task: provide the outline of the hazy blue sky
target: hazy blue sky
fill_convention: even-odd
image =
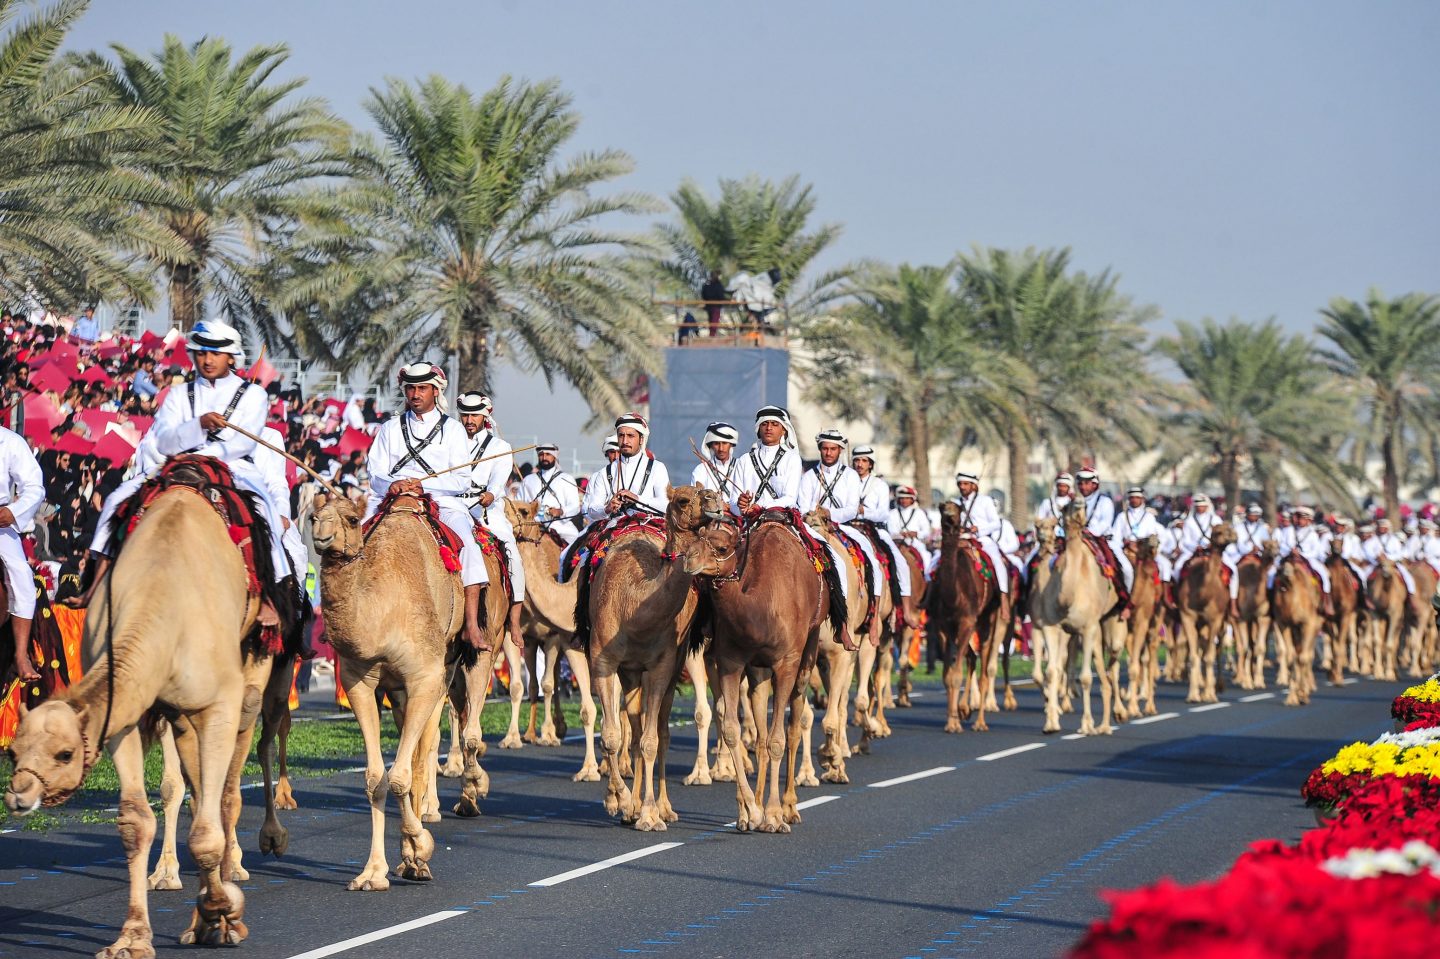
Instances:
[[[1440,289],[1440,68],[1440,3],[1022,2],[631,3],[254,0],[99,0],[71,36],[71,48],[101,47],[112,40],[153,51],[167,30],[189,40],[209,32],[242,47],[283,40],[294,51],[289,65],[348,119],[363,125],[366,90],[389,75],[412,79],[435,71],[482,91],[502,74],[562,80],[584,117],[576,147],[617,147],[632,153],[638,168],[622,185],[664,195],[686,176],[710,187],[720,176],[799,174],[816,188],[820,219],[845,225],[830,264],[863,256],[888,261],[941,262],[970,245],[1071,246],[1079,267],[1117,270],[1124,290],[1174,319],[1278,316],[1290,328],[1308,329],[1330,296],[1360,297],[1372,283],[1390,292]],[[506,376],[496,397],[507,433],[535,432],[571,402],[511,414],[520,388]]]

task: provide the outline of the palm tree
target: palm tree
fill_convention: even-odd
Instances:
[[[1233,321],[1223,325],[1207,319],[1199,326],[1178,322],[1176,334],[1157,343],[1157,351],[1176,366],[1185,379],[1175,388],[1174,402],[1162,417],[1160,457],[1152,473],[1178,469],[1190,483],[1211,478],[1220,482],[1230,506],[1238,505],[1242,483],[1248,476],[1264,484],[1276,476],[1282,463],[1295,468],[1315,490],[1342,504],[1351,499],[1343,481],[1351,472],[1338,463],[1336,455],[1349,413],[1349,400],[1321,362],[1313,345],[1302,335],[1287,335],[1273,319],[1258,324]]]
[[[1157,390],[1145,358],[1143,325],[1154,315],[1154,309],[1136,306],[1118,291],[1118,279],[1107,271],[1094,276],[1070,272],[1068,249],[1040,251],[1030,248],[1018,253],[982,248],[960,256],[959,289],[974,307],[978,334],[985,347],[1029,369],[1031,388],[1016,391],[1013,414],[994,425],[1003,434],[1009,460],[1010,488],[1008,499],[1012,521],[1021,526],[1029,520],[1028,460],[1034,441],[1043,440],[1062,461],[1077,462],[1087,453],[1103,447],[1109,453],[1146,446],[1153,426],[1147,400]]]
[[[782,279],[775,289],[795,321],[802,324],[841,292],[841,284],[853,275],[854,267],[841,267],[814,276],[804,288],[798,283],[819,256],[840,237],[841,227],[835,224],[810,225],[816,204],[811,187],[792,175],[778,184],[753,176],[742,179],[721,179],[719,199],[712,200],[698,185],[688,179],[670,196],[678,219],[657,228],[663,257],[658,266],[662,280],[680,297],[693,297],[714,269],[727,278],[741,271],[756,273],[778,268]]]
[[[1332,345],[1320,353],[1332,370],[1355,385],[1364,395],[1364,412],[1374,434],[1378,435],[1383,468],[1383,495],[1387,515],[1395,516],[1398,509],[1402,443],[1406,423],[1418,417],[1440,381],[1440,298],[1414,292],[1387,300],[1378,289],[1370,289],[1364,304],[1337,296],[1320,312],[1324,320],[1317,333]]]
[[[1016,416],[1013,398],[1031,387],[1026,369],[1005,356],[984,349],[975,334],[975,319],[969,304],[955,288],[955,265],[875,269],[850,290],[854,298],[832,316],[817,322],[804,339],[813,356],[805,366],[813,398],[845,419],[877,419],[886,433],[900,437],[899,450],[914,462],[916,486],[927,504],[933,491],[929,452],[935,444],[959,446],[979,426],[978,440],[983,446],[1003,441],[1003,437],[986,433],[984,426]]]
[[[402,354],[437,347],[458,358],[460,385],[489,392],[493,361],[503,348],[520,367],[569,380],[598,412],[623,409],[624,393],[614,371],[625,364],[646,368],[653,364],[659,332],[625,254],[649,250],[642,241],[601,227],[602,217],[653,211],[653,201],[634,193],[596,194],[597,189],[632,170],[630,157],[615,149],[560,157],[580,122],[569,97],[554,81],[532,83],[505,78],[478,99],[465,88],[434,75],[415,88],[400,80],[373,92],[366,106],[382,137],[359,137],[353,151],[356,180],[336,195],[345,217],[301,231],[284,297],[303,342],[347,368],[366,362],[384,369]]]
[[[62,0],[18,23],[21,0],[0,0],[0,32],[0,67],[0,256],[0,286],[11,299],[38,297],[41,301],[70,307],[80,296],[97,295],[148,303],[154,292],[147,272],[129,253],[160,250],[178,256],[184,251],[154,216],[157,205],[174,199],[169,190],[136,166],[137,153],[147,147],[155,117],[147,110],[109,104],[99,71],[57,68],[54,57],[69,28],[87,8],[85,0]]]
[[[158,251],[153,260],[167,279],[172,322],[185,330],[198,321],[209,297],[238,323],[274,341],[281,333],[260,292],[261,268],[268,243],[277,232],[292,229],[295,220],[312,213],[315,195],[301,188],[324,177],[344,175],[343,155],[348,128],[317,99],[291,97],[306,82],[303,78],[271,83],[270,77],[289,57],[285,45],[257,46],[233,61],[231,46],[220,38],[204,38],[188,45],[167,34],[161,52],[148,58],[115,43],[118,69],[94,52],[72,60],[82,68],[110,67],[110,82],[117,102],[156,113],[158,140],[151,148],[148,163],[179,195],[179,201],[166,217],[166,225],[184,241],[185,256]]]

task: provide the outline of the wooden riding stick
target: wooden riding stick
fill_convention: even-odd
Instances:
[[[706,465],[713,476],[722,485],[722,489],[732,489],[731,485],[728,479],[721,475],[718,470],[699,450],[691,437],[690,442],[693,453],[700,461]]]
[[[470,467],[490,460],[497,459],[504,456],[535,449],[538,443],[484,457],[435,472],[427,474],[426,478],[433,478],[451,472]]]
[[[287,451],[272,444],[260,437],[228,421],[224,421],[224,428],[228,428],[283,456],[312,477],[332,495],[343,498],[343,494],[330,484],[312,469]]]

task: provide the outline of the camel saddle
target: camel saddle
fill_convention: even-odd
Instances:
[[[848,612],[840,572],[835,566],[828,547],[807,525],[798,509],[783,507],[751,509],[743,518],[741,532],[744,541],[752,531],[765,524],[781,525],[800,541],[813,568],[827,584],[829,597],[828,617],[837,636],[847,624]],[[743,573],[747,549],[730,579],[738,580]]]
[[[510,566],[513,561],[508,546],[483,524],[476,522],[473,527],[473,536],[485,556],[495,556],[500,566],[501,576],[508,602],[512,604],[516,601],[513,592],[510,576]]]
[[[1183,580],[1191,565],[1208,557],[1214,550],[1207,544],[1196,550],[1181,568],[1175,582]],[[1221,576],[1223,584],[1228,588],[1233,573],[1229,566],[1221,563]]]
[[[1306,561],[1295,553],[1291,552],[1282,560],[1282,564],[1290,564],[1304,571],[1316,586],[1317,590],[1323,592],[1323,583],[1319,574],[1311,567],[1310,563]]]
[[[866,612],[857,632],[868,634],[876,612],[876,601],[874,577],[874,570],[867,561],[862,548],[841,530],[833,521],[829,525],[830,531],[844,546],[867,597]]]
[[[1098,537],[1086,530],[1082,532],[1080,539],[1091,551],[1104,577],[1109,580],[1118,597],[1114,610],[1122,610],[1128,607],[1130,602],[1130,594],[1126,588],[1121,570],[1108,540]],[[1070,538],[1066,537],[1057,542],[1056,558],[1062,555]]]
[[[373,530],[383,518],[393,512],[408,512],[420,516],[435,539],[439,555],[447,571],[456,572],[461,569],[460,557],[463,546],[462,539],[440,520],[438,504],[426,493],[414,494],[397,492],[393,487],[387,493],[372,516],[362,527],[363,535],[367,541]]]
[[[860,529],[869,540],[880,562],[892,598],[893,608],[898,611],[903,608],[903,601],[900,590],[899,576],[888,546],[879,534],[878,525],[873,521],[862,519],[854,519],[849,525],[850,529]]]
[[[651,514],[626,513],[606,521],[594,523],[577,539],[562,571],[562,583],[574,575],[577,582],[575,614],[576,628],[571,640],[571,649],[587,650],[591,631],[589,612],[590,587],[595,573],[616,541],[630,535],[651,535],[664,543],[667,538],[665,517]]]
[[[200,496],[213,507],[226,525],[229,536],[241,554],[247,574],[247,591],[251,597],[265,597],[278,609],[286,608],[286,600],[276,588],[270,548],[271,532],[263,516],[253,503],[254,494],[238,488],[228,465],[215,457],[187,453],[169,457],[155,476],[146,481],[137,492],[122,503],[115,513],[112,529],[116,557],[150,505],[160,494],[174,488],[188,489]],[[266,652],[276,656],[283,652],[283,635],[276,625],[261,629],[260,640]]]

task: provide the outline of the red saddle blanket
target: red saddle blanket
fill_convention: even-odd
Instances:
[[[117,509],[113,523],[116,556],[151,505],[160,494],[174,488],[184,488],[198,495],[213,507],[225,523],[231,540],[240,552],[246,569],[248,593],[252,596],[262,595],[262,584],[268,588],[275,581],[269,542],[270,532],[264,520],[253,507],[249,494],[236,487],[231,471],[225,463],[213,457],[194,454],[179,454],[168,459],[159,471]],[[272,626],[262,630],[261,641],[268,653],[279,654],[284,647],[280,629]]]
[[[744,536],[762,524],[771,523],[786,527],[800,540],[817,572],[823,573],[828,569],[833,569],[833,564],[828,547],[805,523],[802,514],[796,509],[792,508],[772,507],[755,512],[745,517],[742,529]]]
[[[1118,599],[1116,607],[1123,608],[1128,605],[1130,597],[1124,581],[1118,562],[1108,541],[1085,531],[1081,538],[1094,557],[1102,573],[1116,591]],[[1058,541],[1056,555],[1057,559],[1063,553],[1069,541],[1069,536]]]
[[[404,494],[398,493],[392,488],[382,500],[376,511],[362,528],[366,540],[378,523],[393,511],[397,500],[404,496],[415,500],[421,509],[415,511],[425,522],[436,541],[438,553],[446,569],[452,572],[459,571],[461,567],[460,556],[463,544],[459,536],[440,520],[438,504],[427,494]]]
[[[592,525],[577,540],[568,554],[563,579],[568,579],[584,564],[592,573],[603,561],[608,552],[617,540],[636,533],[654,536],[663,542],[666,538],[665,517],[656,515],[642,514],[626,514],[609,521]]]
[[[510,576],[510,565],[512,561],[509,550],[504,542],[500,540],[486,527],[476,521],[473,527],[473,536],[485,556],[495,556],[500,567],[500,576],[509,604],[515,602]]]
[[[1198,561],[1202,561],[1214,551],[1208,546],[1199,549],[1189,558],[1181,568],[1179,574],[1176,578],[1176,582],[1183,580],[1191,566]],[[1229,566],[1221,563],[1221,575],[1223,583],[1228,587],[1230,583],[1233,573]]]

